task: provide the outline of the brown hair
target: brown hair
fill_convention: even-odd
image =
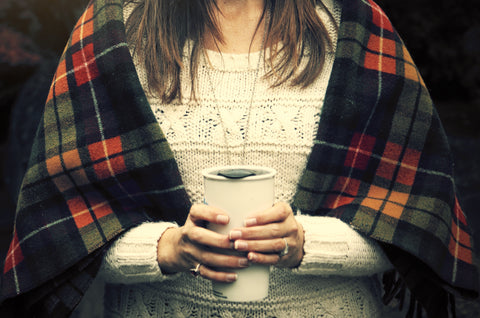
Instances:
[[[198,63],[200,45],[206,30],[210,31],[216,40],[221,41],[222,37],[215,22],[214,11],[216,7],[216,0],[126,0],[127,3],[134,3],[135,7],[128,19],[126,31],[127,41],[133,45],[135,54],[139,56],[146,69],[149,88],[158,93],[163,102],[169,103],[177,97],[181,98],[180,72],[182,67],[182,58],[184,45],[188,39],[193,40],[192,57],[190,61],[191,79],[194,84]],[[331,47],[331,40],[325,27],[316,12],[316,4],[323,6],[320,0],[265,0],[270,12],[266,33],[264,49],[270,48],[270,56],[265,58],[269,63],[271,69],[265,76],[275,78],[272,86],[278,86],[290,79],[293,86],[306,87],[312,83],[322,70],[324,64],[326,47]],[[300,72],[296,72],[303,58],[307,58],[307,65]],[[308,47],[309,54],[305,53]]]

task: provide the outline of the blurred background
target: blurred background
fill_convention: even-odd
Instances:
[[[403,38],[429,89],[450,140],[452,153],[456,164],[456,180],[461,203],[474,229],[476,246],[480,246],[480,215],[478,208],[480,201],[480,7],[477,0],[376,0],[378,4],[384,9]],[[13,222],[16,196],[27,161],[32,140],[59,56],[77,19],[87,4],[88,0],[0,0],[0,237],[0,256],[2,260],[8,248]],[[480,317],[479,302],[459,302],[459,317]]]

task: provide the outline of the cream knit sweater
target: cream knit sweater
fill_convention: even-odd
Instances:
[[[163,222],[142,224],[126,233],[116,241],[108,251],[101,270],[101,275],[107,283],[105,291],[105,316],[110,317],[381,317],[381,306],[377,274],[392,267],[375,241],[364,237],[346,224],[334,218],[306,216],[298,211],[297,220],[303,225],[305,232],[305,257],[297,270],[271,268],[269,296],[264,301],[241,303],[225,302],[214,297],[210,281],[200,278],[195,279],[188,274],[163,275],[157,263],[157,243],[163,232],[176,224]],[[173,151],[189,196],[195,204],[203,201],[202,169],[218,165],[245,164],[269,166],[277,170],[275,181],[276,201],[291,202],[298,179],[305,166],[319,121],[324,96],[334,58],[334,51],[328,53],[325,68],[314,84],[305,89],[293,88],[286,84],[276,88],[270,88],[269,82],[260,77],[266,72],[262,62],[256,79],[256,68],[260,53],[242,54],[221,54],[209,51],[206,59],[201,59],[198,77],[197,102],[191,102],[188,97],[190,91],[187,61],[182,76],[184,99],[165,106],[156,96],[147,94],[152,109]],[[336,35],[334,24],[320,8],[318,14],[324,20],[335,43]],[[337,23],[340,19],[341,8],[331,0],[326,2]],[[145,70],[136,62],[137,71],[144,90],[148,92]],[[125,18],[129,13],[129,8],[125,8]]]

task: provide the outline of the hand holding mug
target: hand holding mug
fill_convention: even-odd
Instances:
[[[229,234],[229,238],[234,241],[234,248],[239,251],[244,251],[248,252],[248,260],[254,263],[293,268],[299,266],[304,254],[303,248],[304,240],[304,234],[302,225],[295,218],[293,212],[289,204],[281,202],[266,210],[251,215],[245,221],[245,227],[232,229]],[[282,254],[288,250],[288,254],[282,255]]]
[[[220,234],[203,227],[207,222],[215,224],[226,225],[229,221],[229,216],[223,211],[215,207],[203,205],[193,205],[185,223],[182,227],[176,228],[171,228],[165,231],[158,243],[157,258],[160,267],[164,273],[173,273],[191,271],[207,279],[223,282],[234,282],[237,278],[237,274],[233,273],[234,268],[235,269],[248,267],[249,262],[245,256],[233,255],[227,255],[216,251],[227,250],[231,250],[233,245],[228,235]],[[217,268],[232,269],[232,272],[220,271],[214,269]]]

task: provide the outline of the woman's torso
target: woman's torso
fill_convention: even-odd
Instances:
[[[261,76],[265,71],[258,52],[247,55],[220,54],[210,51],[207,58],[200,57],[200,63],[196,101],[189,100],[190,84],[187,66],[182,72],[182,89],[185,97],[165,106],[155,95],[147,94],[152,109],[172,149],[189,196],[194,204],[203,202],[202,170],[211,166],[242,164],[269,166],[278,170],[275,180],[276,200],[291,202],[300,176],[305,167],[319,121],[324,97],[333,61],[333,51],[329,53],[322,73],[312,85],[304,89],[290,87],[287,83],[273,89]],[[264,301],[242,303],[226,302],[214,297],[210,281],[201,278],[196,279],[188,274],[181,274],[160,283],[129,285],[106,285],[105,316],[138,317],[352,317],[375,317],[380,315],[380,304],[376,277],[340,277],[297,274],[293,270],[272,268],[270,276],[269,295]],[[137,71],[144,90],[148,92],[145,72],[137,61]],[[334,36],[336,31],[330,21],[327,26]],[[339,7],[332,8],[335,17],[339,18]],[[323,19],[328,19],[323,12],[319,12]],[[255,70],[260,65],[260,71]]]

